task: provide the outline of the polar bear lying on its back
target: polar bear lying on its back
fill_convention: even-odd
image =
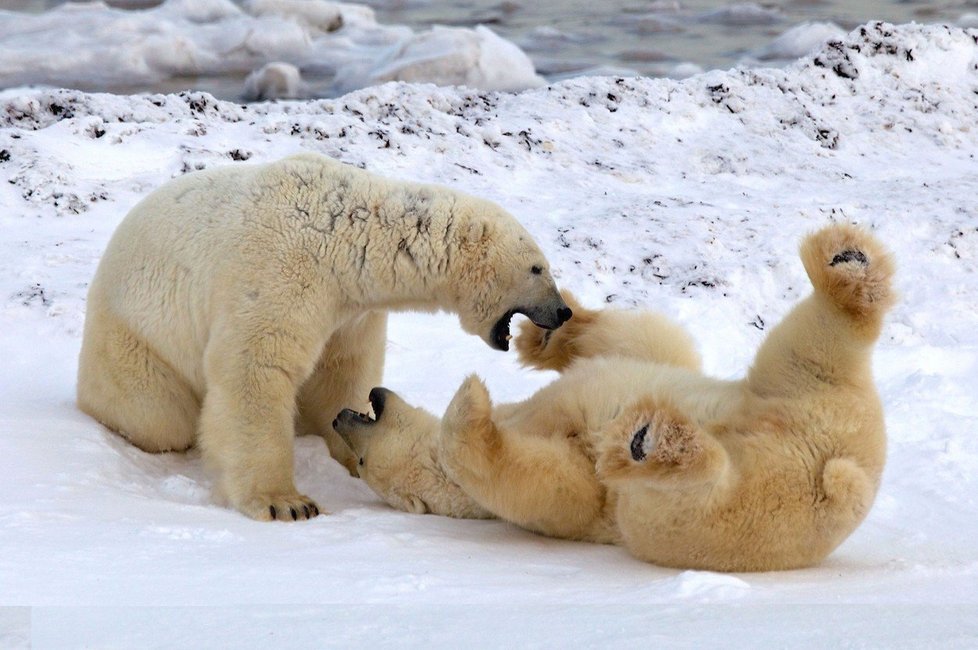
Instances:
[[[869,234],[849,226],[831,226],[808,238],[802,245],[802,260],[816,290],[767,335],[745,380],[721,381],[703,376],[688,336],[658,315],[636,312],[575,310],[575,320],[552,334],[529,325],[516,340],[522,359],[532,365],[559,370],[562,377],[522,403],[492,406],[484,385],[473,376],[462,385],[441,421],[381,388],[370,392],[377,421],[344,410],[333,424],[361,457],[361,476],[392,505],[408,510],[471,517],[497,516],[550,536],[624,544],[638,558],[668,566],[729,571],[773,570],[807,566],[822,560],[856,528],[873,502],[884,464],[885,436],[882,409],[871,378],[871,353],[891,301],[892,259]]]
[[[317,505],[295,489],[293,478],[293,432],[323,434],[334,457],[352,470],[356,460],[329,424],[342,407],[366,403],[367,391],[381,380],[386,338],[386,310],[446,310],[458,313],[462,327],[498,349],[508,349],[510,318],[520,312],[547,329],[558,327],[572,315],[556,289],[541,251],[514,218],[492,203],[444,188],[388,180],[318,155],[303,154],[270,164],[230,166],[183,176],[157,190],[132,209],[111,239],[90,288],[78,379],[79,407],[148,452],[183,450],[199,442],[206,460],[217,471],[218,489],[236,508],[256,519],[304,519],[319,513]]]

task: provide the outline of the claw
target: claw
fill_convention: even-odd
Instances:
[[[645,425],[638,430],[634,435],[630,445],[630,450],[633,460],[640,462],[646,458],[645,443],[648,432],[648,425]]]
[[[295,509],[295,508],[290,507],[290,512],[293,519],[293,520],[297,520],[298,519],[298,515],[296,510]]]
[[[272,520],[276,520],[277,518],[277,513],[276,509],[274,505],[270,505],[269,508],[270,515]]]

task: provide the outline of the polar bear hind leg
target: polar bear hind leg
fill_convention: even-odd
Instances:
[[[137,335],[118,319],[93,300],[89,305],[86,320],[86,331],[79,361],[78,386],[78,404],[81,409],[143,450],[149,452],[183,451],[194,445],[200,402],[190,386]]]
[[[352,474],[356,474],[357,457],[334,430],[331,422],[342,409],[350,408],[363,413],[368,410],[370,389],[381,384],[385,356],[387,315],[383,312],[369,312],[357,321],[338,330],[327,343],[310,377],[303,385],[297,397],[298,407],[297,434],[302,435],[316,434],[324,438],[332,456]]]
[[[814,288],[814,294],[801,302],[772,330],[758,351],[748,377],[749,386],[757,394],[764,396],[798,396],[829,386],[853,383],[871,387],[870,357],[871,349],[882,329],[883,317],[894,301],[891,283],[894,272],[894,264],[890,255],[868,231],[849,225],[836,224],[824,228],[806,238],[801,245],[801,258]]]
[[[843,524],[848,524],[848,531],[865,517],[874,499],[875,491],[872,481],[864,470],[853,459],[836,457],[826,462],[822,475],[822,487],[827,500],[827,511]]]
[[[860,325],[878,325],[879,321],[892,304],[891,279],[894,273],[894,264],[891,257],[881,244],[866,231],[857,227],[848,225],[833,225],[822,229],[805,239],[801,248],[801,256],[806,270],[817,293],[825,296]]]

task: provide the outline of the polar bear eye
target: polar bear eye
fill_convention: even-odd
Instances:
[[[535,275],[539,275],[542,274],[543,269],[539,266],[535,265],[531,267],[531,273]]]

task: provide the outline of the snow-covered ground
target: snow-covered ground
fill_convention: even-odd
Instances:
[[[0,263],[0,607],[0,647],[353,647],[364,646],[587,647],[976,647],[978,631],[978,157],[978,30],[870,24],[784,69],[706,73],[683,81],[585,77],[515,95],[392,83],[329,100],[238,106],[203,94],[118,96],[63,90],[9,90],[0,97]],[[332,514],[297,524],[257,523],[214,504],[198,454],[142,454],[74,407],[75,372],[88,283],[112,229],[139,198],[174,175],[204,167],[269,160],[301,150],[315,150],[389,176],[442,183],[495,200],[520,218],[549,256],[559,281],[590,305],[647,306],[671,313],[694,331],[710,374],[739,376],[768,328],[808,289],[796,248],[801,235],[835,219],[871,227],[897,254],[902,300],[889,318],[875,357],[875,372],[886,409],[890,444],[884,482],[869,518],[823,565],[802,571],[733,575],[665,569],[639,562],[619,548],[543,538],[498,521],[464,521],[394,512],[330,459],[320,439],[297,440],[297,484]],[[528,371],[459,329],[454,316],[405,314],[393,317],[384,384],[438,413],[467,373],[479,372],[500,401],[524,397],[553,377]]]

